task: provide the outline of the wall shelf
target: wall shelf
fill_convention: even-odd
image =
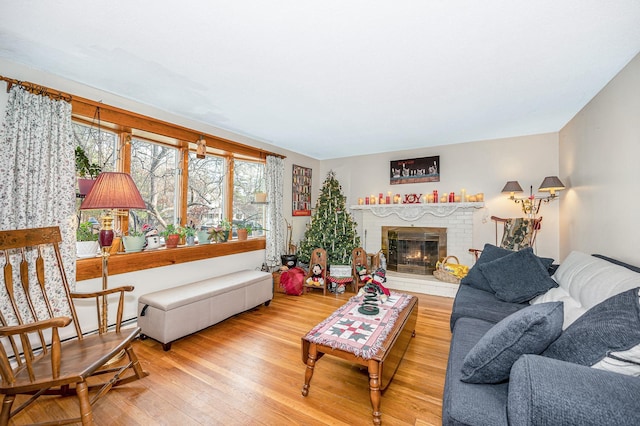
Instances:
[[[426,203],[404,204],[392,204],[354,205],[350,206],[350,210],[355,211],[359,210],[364,211],[370,211],[374,216],[381,217],[387,217],[394,214],[406,221],[414,221],[419,219],[425,215],[430,214],[437,217],[445,217],[450,215],[460,209],[475,209],[484,208],[485,202],[465,202],[463,203]]]

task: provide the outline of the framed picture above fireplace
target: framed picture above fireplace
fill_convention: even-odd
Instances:
[[[440,163],[439,156],[426,157],[402,160],[398,160],[390,161],[390,184],[404,184],[430,182],[440,182]]]

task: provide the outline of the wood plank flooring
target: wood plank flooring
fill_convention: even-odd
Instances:
[[[271,305],[240,314],[205,330],[174,342],[170,351],[164,352],[160,344],[150,339],[135,342],[135,350],[144,368],[151,374],[146,378],[113,390],[94,405],[94,417],[99,425],[368,425],[372,422],[367,370],[327,355],[317,362],[308,397],[301,397],[305,368],[301,358],[300,337],[349,299],[352,293],[325,296],[315,291],[299,297],[277,293]],[[417,294],[419,305],[416,336],[412,341],[393,380],[382,396],[381,408],[383,425],[440,425],[443,386],[450,339],[449,320],[453,299]],[[42,398],[39,402],[16,418],[15,425],[77,415],[76,398]]]

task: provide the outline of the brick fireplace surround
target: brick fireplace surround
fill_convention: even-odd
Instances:
[[[358,232],[361,237],[362,245],[368,253],[376,253],[381,249],[382,231],[383,226],[395,226],[438,227],[447,229],[447,254],[455,256],[459,259],[460,263],[471,265],[473,260],[467,250],[472,247],[473,225],[473,215],[476,209],[482,208],[484,203],[474,203],[416,204],[364,205],[349,206],[358,225]],[[457,285],[439,281],[431,275],[419,275],[388,272],[386,285],[392,289],[416,292],[450,297],[454,297],[457,290]]]

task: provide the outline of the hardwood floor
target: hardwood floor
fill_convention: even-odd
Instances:
[[[317,362],[308,397],[301,396],[305,367],[302,361],[300,338],[354,294],[322,296],[321,292],[312,292],[299,297],[276,294],[270,306],[243,313],[195,334],[174,342],[170,351],[164,352],[160,344],[150,339],[135,342],[135,350],[144,368],[151,374],[146,378],[113,390],[94,406],[94,417],[100,425],[372,425],[367,371],[328,355]],[[416,334],[393,380],[382,396],[381,408],[383,425],[440,425],[443,386],[450,339],[449,320],[453,299],[417,294],[419,306]],[[77,407],[75,398],[42,399],[15,419],[17,424],[75,415]]]

